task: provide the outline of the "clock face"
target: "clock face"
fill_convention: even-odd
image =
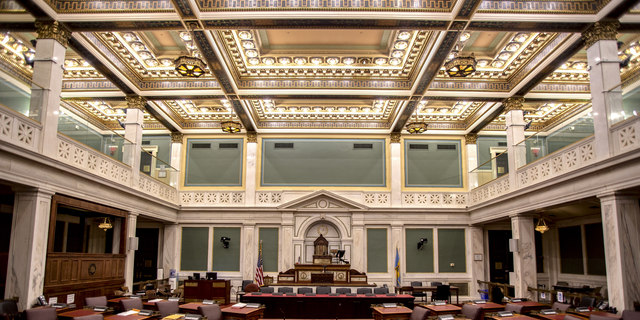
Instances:
[[[324,235],[326,236],[328,232],[328,226],[326,225],[319,225],[317,229],[318,235]]]

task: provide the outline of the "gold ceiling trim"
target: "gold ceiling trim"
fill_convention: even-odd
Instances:
[[[391,121],[390,117],[398,107],[400,101],[396,100],[378,100],[372,101],[368,104],[362,103],[343,104],[339,103],[291,103],[268,100],[258,100],[254,99],[249,102],[256,117],[261,121],[332,121],[341,120],[356,121],[375,122],[380,121],[387,122]]]

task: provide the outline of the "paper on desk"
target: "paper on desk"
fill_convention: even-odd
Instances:
[[[130,311],[127,311],[123,312],[117,314],[120,316],[125,316],[137,314],[139,312],[132,310],[128,310]]]
[[[153,300],[149,300],[147,301],[152,303],[161,301],[164,299],[151,299]]]

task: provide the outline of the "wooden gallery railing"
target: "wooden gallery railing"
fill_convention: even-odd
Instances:
[[[493,288],[498,286],[501,290],[504,296],[505,297],[509,298],[513,298],[513,297],[509,295],[509,288],[513,289],[515,287],[513,286],[508,284],[493,282],[478,280],[477,279],[477,283],[480,285],[486,285],[488,291],[489,301],[493,301]],[[479,293],[481,293],[480,291],[479,289]]]

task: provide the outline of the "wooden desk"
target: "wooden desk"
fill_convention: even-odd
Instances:
[[[545,315],[540,313],[532,314],[532,316],[542,319],[553,320],[564,320],[564,317],[569,314],[565,313],[558,312],[557,314],[549,315]],[[585,317],[578,315],[572,314],[571,316],[586,320],[589,317]]]
[[[514,316],[508,317],[500,317],[492,315],[490,316],[485,316],[485,319],[500,320],[535,320],[537,319],[529,316],[516,314]]]
[[[223,316],[223,320],[255,320],[263,318],[264,312],[264,307],[255,308],[251,308],[247,307],[241,308],[228,307],[221,309]]]
[[[373,318],[376,320],[407,320],[411,317],[412,310],[406,307],[400,306],[398,307],[391,307],[387,308],[383,307],[373,307]]]
[[[125,316],[121,316],[116,314],[117,315],[111,315],[104,318],[104,320],[142,320],[150,318],[152,316],[143,316],[138,314],[134,314]]]
[[[70,311],[63,312],[58,314],[58,318],[69,319],[71,319],[75,317],[87,316],[92,315],[102,314],[102,312],[97,312],[90,309],[79,309]]]
[[[483,314],[486,316],[487,313],[495,312],[504,310],[505,306],[503,305],[491,302],[487,302],[483,304],[472,304],[479,307],[483,310]]]
[[[521,314],[522,313],[528,313],[532,311],[540,310],[544,309],[548,309],[552,308],[549,305],[540,303],[535,301],[522,301],[520,302],[510,302],[511,304],[523,306]]]
[[[187,313],[198,313],[198,307],[204,305],[202,302],[193,302],[189,303],[183,304],[179,306],[180,311]]]
[[[197,300],[212,300],[216,301],[220,304],[230,304],[230,280],[184,280],[184,296],[185,302],[191,302]]]
[[[444,314],[457,314],[461,312],[461,307],[456,306],[451,304],[441,305],[434,305],[420,304],[417,306],[422,307],[427,309],[430,310],[429,316],[430,315],[434,315],[436,316]]]
[[[401,287],[396,287],[396,292],[401,294],[406,293],[410,294],[414,292],[426,292],[424,293],[431,292],[432,294],[437,290],[437,286],[424,286],[416,287],[408,286],[405,286]],[[450,286],[450,293],[455,293],[456,297],[456,304],[459,304],[459,287],[454,286]],[[453,301],[448,301],[451,302]]]
[[[605,317],[609,317],[615,319],[620,319],[622,315],[618,315],[611,313],[598,310],[594,310],[594,311],[583,312],[569,311],[567,312],[573,315],[577,315],[582,317],[585,318],[589,318],[591,314],[592,315],[596,315]]]
[[[152,300],[144,302],[143,301],[143,306],[147,309],[156,310],[157,312],[157,308],[156,303],[159,302],[164,301],[168,301],[164,299],[152,299]]]

